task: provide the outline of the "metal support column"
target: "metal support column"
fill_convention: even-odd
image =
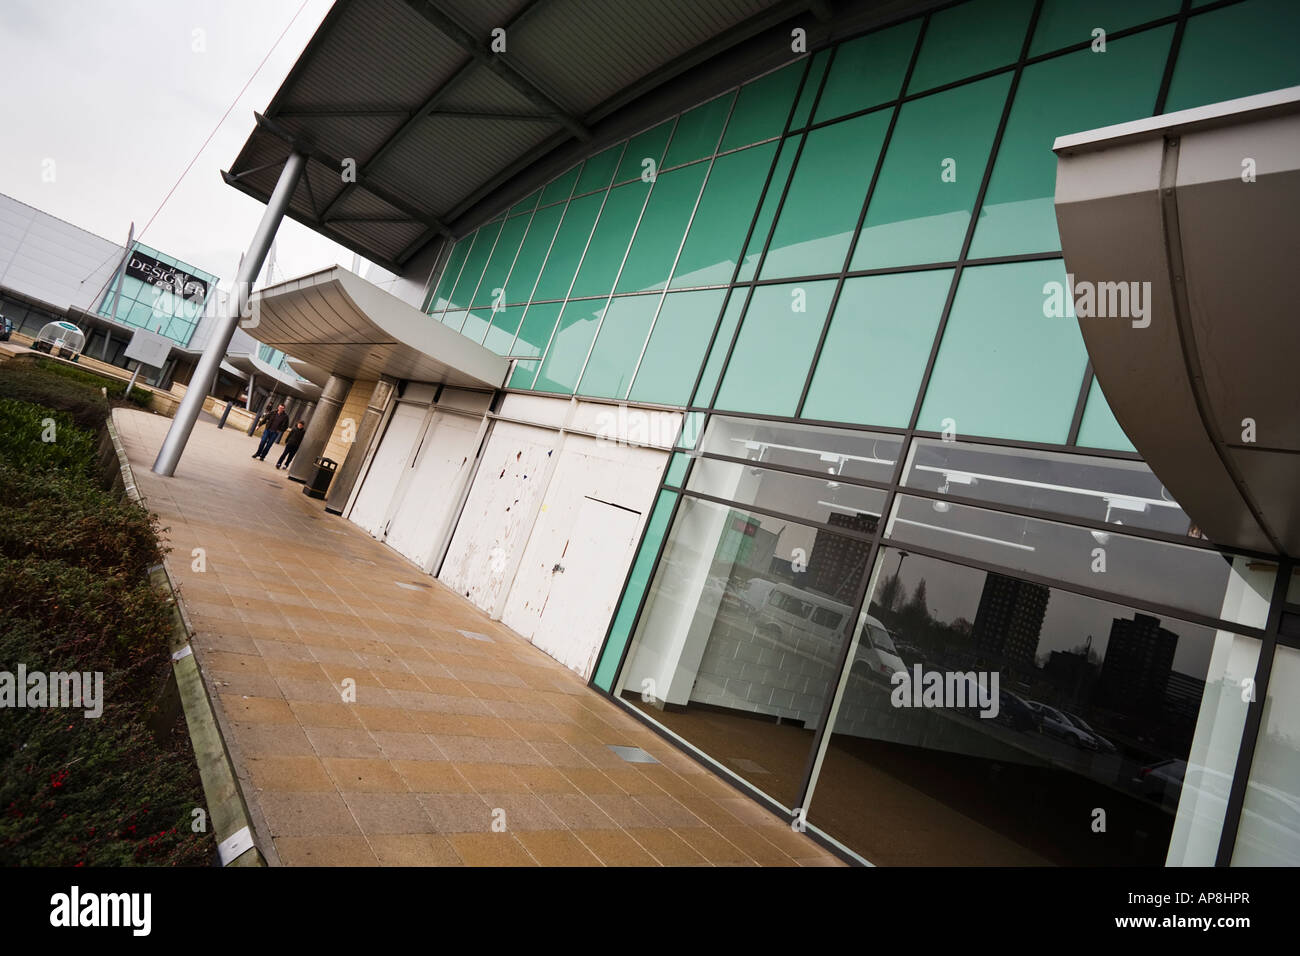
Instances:
[[[236,328],[250,301],[252,288],[277,230],[305,168],[306,158],[301,152],[291,152],[237,274],[229,311],[215,330],[197,365],[189,386],[166,436],[153,466],[154,473],[167,477],[173,475],[209,391],[215,382],[217,373]]]
[[[324,386],[314,412],[308,422],[300,448],[292,463],[288,476],[292,481],[305,482],[314,474],[314,461],[324,450],[334,429],[346,398],[353,384],[353,380],[332,374]]]

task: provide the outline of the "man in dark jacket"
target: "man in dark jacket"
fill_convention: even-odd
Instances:
[[[290,432],[285,441],[284,448],[280,457],[276,464],[277,469],[282,467],[287,469],[291,463],[302,442],[305,432],[305,422],[300,420]]]
[[[289,420],[284,405],[280,404],[275,412],[267,414],[264,418],[265,429],[258,448],[252,457],[264,461],[267,453],[280,437],[289,424]]]

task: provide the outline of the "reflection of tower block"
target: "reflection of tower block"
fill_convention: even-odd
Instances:
[[[807,587],[850,604],[854,596],[852,592],[864,570],[870,549],[868,541],[818,530],[812,552],[808,559]],[[827,522],[832,525],[847,528],[869,535],[874,535],[879,519],[873,515],[832,513]]]

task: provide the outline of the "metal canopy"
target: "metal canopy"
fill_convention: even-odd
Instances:
[[[1067,271],[1074,275],[1075,297],[1096,291],[1089,317],[1078,307],[1078,322],[1099,383],[1119,424],[1156,474],[1202,531],[1217,545],[1300,556],[1300,383],[1293,367],[1300,343],[1292,284],[1300,238],[1300,86],[1277,91],[1057,139],[1056,210]],[[1143,316],[1131,304],[1141,294]]]
[[[255,354],[230,352],[221,364],[222,369],[230,366],[242,373],[245,380],[250,375],[264,384],[268,381],[273,382],[275,391],[311,401],[318,400],[321,387],[307,380],[299,380],[293,375],[264,361]]]
[[[668,79],[795,15],[811,11],[810,22],[829,21],[829,6],[822,0],[440,0],[337,0],[224,177],[228,183],[265,203],[292,145],[310,157],[306,171],[292,198],[288,215],[395,272],[437,235],[451,237],[454,221],[538,158],[564,144],[589,140],[592,125]],[[505,29],[505,53],[492,52],[493,29]],[[344,181],[345,163],[355,167],[355,181]]]
[[[432,322],[425,314],[342,267],[334,267],[260,290],[252,299],[257,339],[292,355],[306,366],[352,379],[371,380],[383,376],[473,388],[495,388],[503,385],[509,365],[508,361],[439,322]]]

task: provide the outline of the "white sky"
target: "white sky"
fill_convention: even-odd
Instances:
[[[300,15],[143,237],[140,231],[304,0],[0,0],[0,192],[121,244],[133,219],[144,243],[215,274],[228,286],[265,206],[224,183],[219,172],[230,167],[254,125],[253,111],[263,111],[330,7],[332,0],[307,0]],[[297,223],[285,218],[276,244],[276,278],[292,277],[337,263],[351,266],[353,253]],[[54,182],[42,181],[47,159],[54,161]]]

